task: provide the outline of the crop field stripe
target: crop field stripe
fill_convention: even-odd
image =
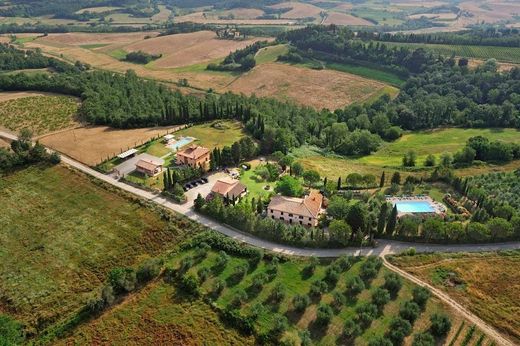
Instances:
[[[493,58],[499,61],[514,63],[520,63],[520,47],[510,47],[488,46],[466,45],[431,44],[414,43],[381,42],[390,47],[410,47],[431,49],[441,54],[449,56],[453,54],[464,57],[482,59],[488,59]]]

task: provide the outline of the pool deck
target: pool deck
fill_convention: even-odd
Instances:
[[[447,208],[441,203],[434,201],[430,196],[424,195],[417,195],[415,196],[403,196],[399,197],[389,196],[386,197],[386,201],[392,203],[393,207],[399,202],[428,202],[433,210],[433,212],[427,211],[429,212],[420,212],[422,211],[414,212],[399,212],[397,217],[401,217],[407,215],[428,215],[435,214],[441,216],[445,216],[447,212]]]

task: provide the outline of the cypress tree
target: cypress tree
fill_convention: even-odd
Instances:
[[[263,201],[261,197],[260,196],[257,204],[257,212],[258,214],[262,214],[263,210],[264,210],[264,206]]]
[[[342,177],[338,177],[337,185],[337,189],[338,191],[341,190],[342,185],[341,178]]]
[[[384,186],[385,182],[385,173],[383,170],[383,172],[380,179],[380,183],[379,185],[381,189]]]
[[[383,203],[381,207],[380,212],[378,217],[377,230],[377,234],[379,235],[383,234],[385,228],[388,210],[388,203]]]
[[[394,204],[394,206],[389,217],[386,227],[386,232],[388,235],[392,235],[394,232],[396,227],[397,221],[397,217],[398,211],[397,213],[397,208]]]
[[[162,190],[166,191],[169,190],[169,168],[163,175],[163,181],[164,189]]]

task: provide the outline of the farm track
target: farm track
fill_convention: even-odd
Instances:
[[[420,244],[385,240],[380,240],[378,246],[374,248],[317,249],[299,248],[273,243],[239,231],[233,228],[196,213],[189,203],[182,205],[175,204],[157,194],[142,190],[118,181],[87,166],[66,156],[62,155],[62,162],[84,173],[121,189],[158,204],[173,211],[184,215],[192,220],[238,241],[273,252],[292,256],[332,258],[344,255],[367,256],[377,256],[382,257],[384,265],[390,270],[397,273],[416,284],[428,288],[440,299],[458,312],[490,337],[494,339],[502,346],[515,346],[512,342],[504,337],[491,326],[472,313],[442,291],[389,263],[385,257],[386,255],[397,254],[413,246],[418,253],[429,252],[476,252],[520,249],[520,242],[516,242],[489,244],[443,245]],[[16,140],[17,136],[4,131],[0,131],[0,138],[5,138],[11,140]]]

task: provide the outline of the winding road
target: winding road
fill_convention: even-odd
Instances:
[[[62,162],[82,172],[121,189],[158,204],[168,209],[184,215],[194,221],[243,243],[281,254],[306,257],[313,256],[325,258],[338,257],[342,255],[381,256],[386,267],[419,285],[429,288],[433,294],[452,307],[488,335],[496,340],[498,345],[515,346],[512,342],[505,338],[492,327],[455,301],[445,293],[438,289],[389,263],[384,256],[399,253],[411,247],[415,248],[418,253],[427,252],[477,252],[520,249],[520,242],[484,244],[442,245],[413,243],[385,240],[379,240],[377,246],[373,248],[357,248],[323,249],[300,248],[274,243],[239,231],[227,225],[222,224],[195,212],[190,203],[182,205],[173,203],[158,194],[143,190],[129,185],[114,179],[62,154],[61,155]],[[16,141],[17,136],[0,130],[0,137]]]

